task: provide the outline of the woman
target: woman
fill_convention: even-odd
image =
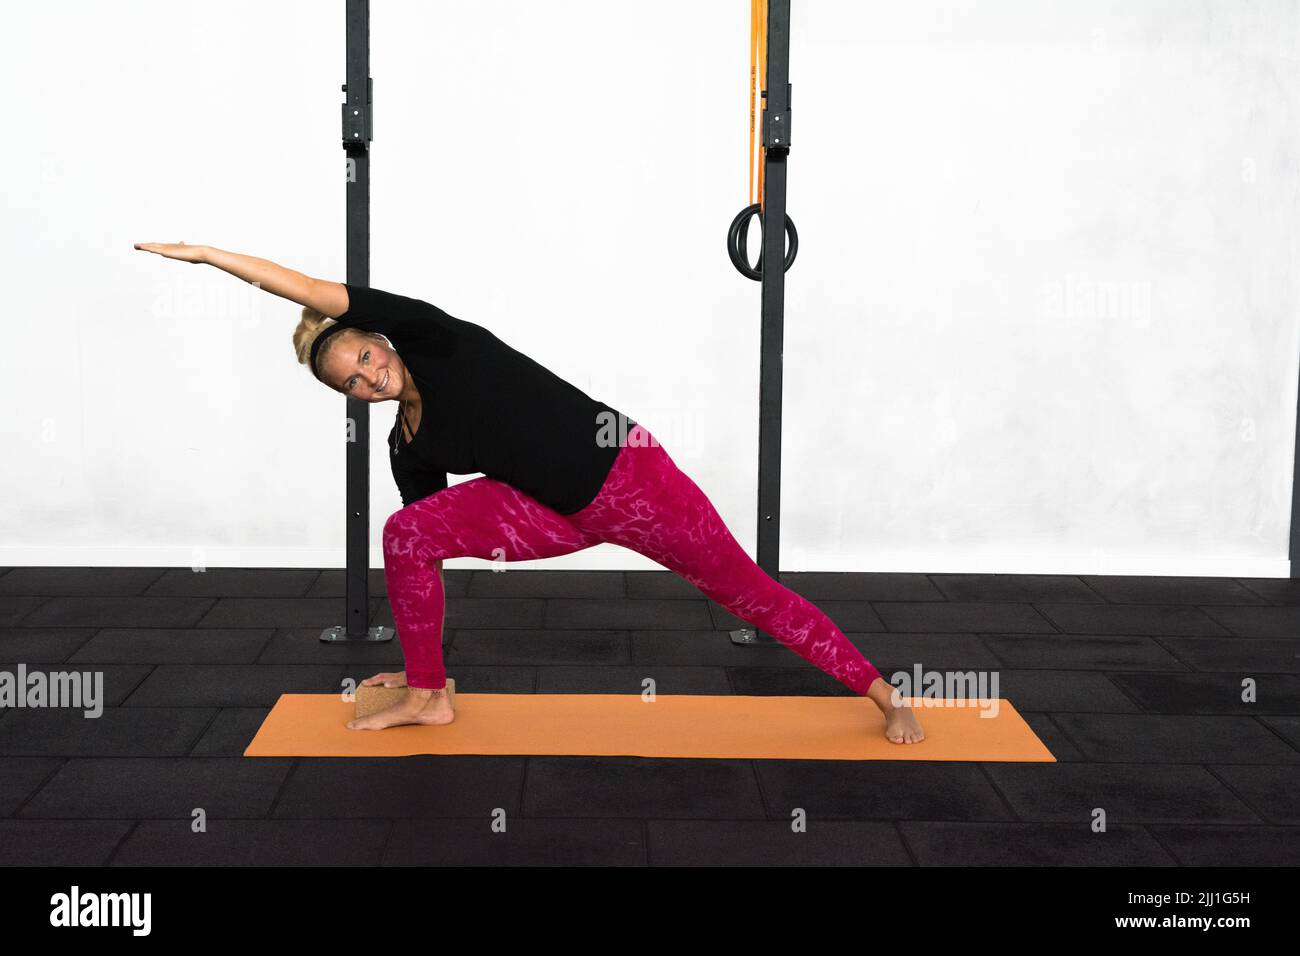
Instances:
[[[740,547],[700,488],[679,468],[646,428],[577,389],[477,325],[453,317],[425,302],[371,288],[312,278],[266,260],[187,243],[139,243],[135,248],[178,260],[212,265],[305,307],[293,339],[299,362],[335,391],[369,402],[399,401],[398,413],[389,436],[390,460],[404,506],[388,518],[383,531],[386,586],[407,670],[373,676],[362,683],[408,687],[402,703],[348,723],[351,729],[378,729],[401,724],[447,724],[455,718],[441,655],[445,602],[440,563],[447,556],[516,561],[563,555],[609,541],[636,551],[679,574],[711,599],[877,704],[885,716],[885,737],[896,743],[915,743],[925,738],[914,712],[822,611],[766,574]],[[484,476],[448,487],[446,472]]]

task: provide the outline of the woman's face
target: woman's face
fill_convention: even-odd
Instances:
[[[397,353],[382,340],[348,329],[336,333],[337,341],[331,343],[322,362],[322,377],[341,393],[367,402],[378,402],[398,399],[407,384],[406,369]]]

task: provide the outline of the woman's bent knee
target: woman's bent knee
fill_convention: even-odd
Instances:
[[[416,542],[423,537],[417,527],[409,505],[390,515],[385,522],[382,537],[382,548],[385,558],[411,553]]]

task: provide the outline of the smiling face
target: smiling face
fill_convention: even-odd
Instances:
[[[407,370],[397,353],[381,338],[375,338],[352,329],[344,329],[335,334],[326,344],[325,354],[321,360],[321,377],[334,388],[347,396],[370,402],[377,402],[400,399],[408,383]]]

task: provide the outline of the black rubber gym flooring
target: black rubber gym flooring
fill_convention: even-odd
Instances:
[[[243,750],[280,693],[338,693],[342,680],[403,667],[399,642],[362,648],[323,645],[317,635],[342,616],[343,571],[34,567],[0,569],[0,670],[103,671],[105,713],[90,720],[79,710],[26,708],[0,711],[0,865],[216,865],[699,864],[1274,866],[1300,863],[1300,584],[1293,580],[1009,575],[787,573],[781,580],[822,607],[880,669],[997,670],[1001,687],[1059,763],[723,760],[558,757],[244,758]],[[643,678],[655,678],[658,694],[839,695],[850,691],[782,647],[735,647],[726,634],[741,623],[669,572],[611,572],[448,570],[447,663],[461,693],[640,693]],[[370,623],[392,624],[381,570],[373,570]],[[790,832],[796,808],[807,812],[807,832]],[[1246,680],[1256,683],[1257,703],[1241,701]],[[1091,829],[1097,808],[1106,814],[1106,833]],[[192,832],[197,809],[206,818],[206,832]]]

